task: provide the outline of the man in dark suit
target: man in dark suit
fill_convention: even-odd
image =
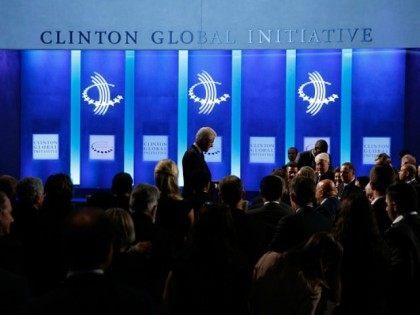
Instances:
[[[337,196],[337,190],[335,186],[333,180],[326,179],[319,182],[316,187],[316,191],[315,195],[319,206],[316,209],[316,211],[322,214],[330,220],[331,224],[333,224],[338,213],[340,208],[340,202]]]
[[[417,204],[420,205],[420,183],[417,179],[417,170],[414,164],[406,163],[401,165],[400,171],[398,172],[399,178],[400,181],[412,185],[415,189],[417,193]]]
[[[314,169],[315,169],[315,156],[319,154],[320,153],[326,153],[328,150],[328,144],[325,140],[321,139],[315,143],[315,145],[314,149],[308,151],[304,151],[299,153],[296,160],[297,160],[298,167],[300,168],[304,166],[308,166]]]
[[[91,314],[129,314],[134,310],[142,314],[150,314],[150,306],[147,298],[138,292],[116,286],[104,275],[104,271],[111,263],[114,237],[114,232],[112,224],[102,211],[95,209],[85,209],[73,213],[69,219],[64,231],[64,250],[69,268],[67,278],[62,286],[46,295],[33,301],[27,308],[26,314]]]
[[[298,176],[291,181],[289,189],[292,207],[295,211],[295,213],[284,217],[278,223],[274,237],[270,245],[270,249],[274,251],[281,252],[289,250],[297,246],[301,245],[309,239],[309,237],[318,232],[331,230],[331,222],[320,213],[314,210],[313,205],[313,201],[315,198],[315,184],[310,178]]]
[[[406,183],[399,183],[390,186],[387,191],[386,195],[387,211],[390,218],[393,221],[391,227],[385,232],[385,238],[391,253],[391,276],[390,287],[392,291],[389,298],[392,315],[397,314],[404,314],[409,315],[420,314],[420,302],[418,298],[418,292],[420,292],[420,215],[416,212],[417,206],[417,200],[415,188]]]
[[[338,197],[342,200],[343,200],[351,194],[356,193],[362,193],[362,190],[357,186],[356,185],[356,178],[355,174],[356,172],[355,168],[352,163],[348,162],[346,162],[341,165],[340,172],[342,181],[338,188]]]
[[[260,183],[260,190],[263,200],[263,205],[258,208],[250,210],[247,212],[253,223],[255,230],[254,238],[258,244],[258,254],[259,258],[263,254],[273,237],[278,223],[281,218],[292,213],[290,206],[281,201],[283,189],[283,183],[281,177],[270,175],[263,178]]]
[[[394,179],[394,173],[392,167],[388,165],[375,165],[370,172],[370,185],[372,192],[372,200],[371,202],[373,210],[374,215],[378,226],[379,231],[382,237],[384,236],[385,232],[389,227],[391,223],[390,219],[386,212],[386,203],[385,196],[387,188],[393,183]]]
[[[211,180],[211,174],[207,164],[204,158],[204,153],[208,151],[213,145],[215,139],[217,135],[213,129],[209,127],[203,127],[198,130],[195,138],[195,142],[193,144],[185,153],[182,160],[183,173],[184,181],[184,185],[183,194],[185,198],[189,198],[192,194],[193,190],[192,183],[193,176],[195,172],[206,172]]]

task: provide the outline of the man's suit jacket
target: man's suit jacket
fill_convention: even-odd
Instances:
[[[363,192],[361,188],[355,185],[356,180],[354,178],[354,180],[349,183],[350,184],[345,185],[342,182],[338,187],[338,194],[340,199],[342,200],[346,198],[351,194],[356,193],[361,193]]]
[[[193,144],[184,154],[182,161],[184,182],[184,187],[183,191],[184,197],[189,197],[192,195],[192,191],[193,187],[191,187],[192,183],[192,177],[195,172],[202,172],[207,173],[211,181],[211,174],[207,164],[204,158],[204,154],[199,152],[198,148]]]
[[[330,220],[331,224],[333,224],[334,223],[339,211],[340,207],[340,202],[338,198],[333,196],[331,196],[326,199],[323,203],[316,208],[316,211],[322,214],[327,218]]]
[[[299,153],[297,157],[297,163],[299,168],[303,167],[304,166],[308,166],[314,169],[315,169],[315,158],[311,150],[307,151],[304,151]]]
[[[293,212],[292,208],[283,202],[279,203],[269,202],[259,208],[249,210],[247,213],[251,220],[254,228],[254,236],[253,236],[256,246],[256,256],[260,257],[267,250],[270,243],[275,233],[277,225],[280,219],[288,215],[291,215]]]
[[[313,207],[306,206],[299,209],[294,214],[283,217],[279,222],[273,239],[270,245],[270,249],[279,252],[286,251],[304,243],[315,233],[323,231],[329,231],[332,226],[329,220],[320,213],[315,211]]]
[[[420,215],[416,214],[407,214],[399,222],[392,224],[385,234],[385,240],[390,250],[391,256],[391,285],[392,289],[391,314],[420,314],[420,302],[418,298],[418,292],[420,292]]]
[[[385,196],[383,196],[376,200],[372,205],[373,211],[378,228],[380,233],[382,237],[384,236],[385,232],[390,226],[391,225],[391,221],[388,216],[386,209],[387,206]]]
[[[317,181],[316,181],[317,183],[321,181],[322,180],[328,179],[334,181],[335,178],[333,177],[335,176],[333,171],[329,170],[327,170],[327,172],[320,174],[321,173],[316,173],[317,177]]]
[[[265,230],[269,234],[271,234],[270,242],[273,236],[279,220],[284,216],[292,214],[293,212],[292,208],[283,202],[279,203],[271,202],[266,203],[266,204],[259,208],[249,210],[247,213],[251,218],[252,221],[258,222],[260,228]]]

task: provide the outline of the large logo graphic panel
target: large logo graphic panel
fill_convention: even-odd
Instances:
[[[222,83],[214,81],[214,80],[209,73],[203,70],[202,72],[197,74],[197,76],[199,83],[194,84],[189,90],[188,92],[190,99],[197,103],[201,104],[198,110],[198,114],[210,114],[213,110],[215,106],[220,104],[228,99],[230,95],[226,93],[221,96],[222,97],[217,97],[218,94],[216,85],[221,85]],[[204,90],[204,97],[198,97],[195,93],[195,89],[200,85]]]
[[[311,72],[313,73],[308,73],[309,78],[309,82],[304,83],[299,87],[298,92],[299,97],[304,101],[307,101],[309,104],[307,108],[306,113],[307,113],[313,116],[317,114],[321,110],[323,105],[330,104],[328,103],[333,102],[338,98],[338,94],[331,94],[331,96],[326,97],[326,86],[331,84],[330,82],[326,82],[318,71]],[[313,94],[312,98],[305,94],[305,87],[308,85],[312,85],[313,89]]]
[[[82,93],[83,100],[90,105],[93,105],[94,107],[93,113],[96,115],[105,115],[108,110],[110,106],[114,106],[115,104],[120,103],[123,98],[121,95],[117,95],[115,98],[111,99],[111,94],[110,87],[114,87],[116,85],[108,83],[102,75],[94,71],[94,75],[90,77],[93,84],[84,89]],[[97,99],[95,100],[89,96],[89,91],[93,88],[97,88]]]

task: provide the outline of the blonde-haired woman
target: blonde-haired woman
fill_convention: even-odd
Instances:
[[[178,184],[178,176],[179,174],[177,166],[174,161],[167,159],[159,161],[155,168],[154,173],[155,183],[161,193],[156,214],[156,224],[168,232],[172,243],[172,251],[174,255],[183,247],[191,226],[194,221],[194,213],[190,204],[182,198]]]

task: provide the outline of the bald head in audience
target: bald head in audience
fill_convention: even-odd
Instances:
[[[316,194],[315,192],[316,199],[319,204],[325,199],[329,197],[336,196],[337,196],[337,189],[333,181],[328,179],[324,179],[326,180],[321,180],[316,186]]]

